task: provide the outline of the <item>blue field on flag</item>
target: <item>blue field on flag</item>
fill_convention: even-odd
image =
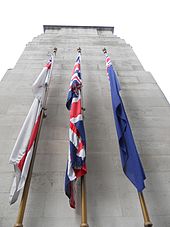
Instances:
[[[113,112],[114,112],[114,116],[116,128],[118,139],[119,144],[122,167],[125,174],[134,185],[136,188],[138,192],[140,192],[145,188],[144,181],[146,177],[140,160],[134,140],[130,126],[124,107],[120,94],[120,86],[117,75],[116,71],[113,67],[110,59],[106,52],[105,54],[106,58],[106,62],[107,74],[109,78],[110,84],[111,95]]]

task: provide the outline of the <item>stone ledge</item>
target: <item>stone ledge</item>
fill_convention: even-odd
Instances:
[[[71,29],[97,29],[99,31],[112,31],[110,32],[114,33],[114,27],[108,26],[78,26],[62,25],[43,25],[44,32],[44,34],[46,30],[59,30],[63,28],[66,29],[66,28]]]

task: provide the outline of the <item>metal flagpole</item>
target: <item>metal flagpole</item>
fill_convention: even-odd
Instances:
[[[150,220],[147,208],[145,201],[144,196],[142,192],[138,192],[139,199],[141,206],[143,216],[144,220],[144,227],[152,227],[153,225]],[[107,51],[105,47],[103,50],[104,54],[107,54]]]
[[[44,108],[41,112],[40,123],[36,139],[35,140],[33,151],[32,157],[28,174],[25,184],[22,196],[19,207],[18,214],[16,222],[17,223],[13,226],[16,227],[23,227],[23,219],[26,206],[26,204],[28,196],[29,189],[32,175],[33,168],[35,159],[36,153],[38,142],[39,137],[42,123],[44,112],[45,109]]]
[[[48,86],[46,83],[45,91],[45,95],[44,100],[43,107],[40,114],[40,122],[38,132],[35,141],[33,149],[33,152],[31,161],[27,177],[23,191],[23,192],[19,207],[18,214],[16,222],[17,223],[13,226],[16,227],[23,227],[23,219],[25,211],[28,195],[32,175],[35,158],[38,144],[41,128],[43,120],[46,116],[46,112],[45,114],[46,108],[46,104],[48,93]],[[52,61],[51,69],[50,73],[52,72],[53,64],[54,58],[53,60],[53,56],[51,53]]]
[[[145,201],[144,197],[142,192],[138,192],[138,194],[140,202],[143,215],[144,221],[144,227],[152,227],[153,225],[150,220],[148,212]]]
[[[85,176],[82,176],[81,179],[81,223],[80,227],[89,227],[89,225],[87,223],[87,212],[86,197],[86,187],[85,180]]]
[[[81,176],[81,222],[80,227],[89,227],[89,225],[87,223],[87,210],[86,195],[86,187],[85,176]],[[80,55],[81,53],[81,49],[80,46],[77,50]],[[83,105],[82,106],[82,110],[84,113],[85,109],[83,107]],[[83,104],[83,100],[82,99],[82,104]],[[82,91],[81,92],[82,94]],[[84,119],[84,116],[83,117]]]

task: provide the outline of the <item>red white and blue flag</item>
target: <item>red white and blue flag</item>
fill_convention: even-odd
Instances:
[[[21,129],[13,149],[8,163],[13,164],[14,168],[15,174],[14,180],[11,188],[9,200],[10,204],[11,204],[15,203],[18,198],[20,190],[24,187],[28,173],[32,157],[34,144],[39,128],[43,105],[44,103],[44,98],[46,87],[48,86],[49,82],[51,63],[52,65],[52,59],[50,58],[48,62],[42,70],[32,87],[33,93],[35,98],[30,109]]]
[[[75,208],[74,184],[77,179],[82,176],[86,174],[87,171],[86,166],[86,140],[83,120],[82,109],[81,89],[82,85],[80,66],[80,53],[78,56],[72,72],[72,76],[66,104],[67,109],[70,111],[70,117],[69,140],[69,147],[67,165],[65,179],[65,194],[69,197],[70,207]]]

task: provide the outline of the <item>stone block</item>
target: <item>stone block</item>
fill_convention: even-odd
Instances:
[[[32,178],[30,190],[30,193],[34,192],[39,193],[37,192],[44,193],[51,193],[55,194],[56,192],[63,193],[64,193],[64,185],[65,173],[65,169],[64,171],[56,170],[58,171],[38,172],[34,172]]]
[[[57,217],[59,218],[53,217],[48,217],[44,218],[43,224],[44,222],[44,227],[47,226],[51,226],[56,227],[56,223],[61,227],[69,226],[70,227],[75,227],[80,226],[80,218],[81,220],[80,216],[77,216],[73,218],[67,217],[63,218]]]
[[[12,140],[16,139],[19,133],[20,129],[20,125],[11,126],[9,125],[1,125],[0,130],[1,137],[0,140]]]
[[[69,147],[69,141],[67,140],[40,140],[38,146],[38,153],[41,154],[53,154],[67,152]]]
[[[170,188],[170,177],[169,172],[158,170],[158,171],[151,172],[147,172],[146,175],[147,176],[146,183],[146,190],[150,192],[158,191],[157,192],[158,194],[160,190],[163,194],[163,192],[170,191],[166,189]]]
[[[56,192],[54,193],[48,193],[46,198],[44,210],[44,217],[56,217],[60,219],[70,218],[74,218],[76,217],[76,213],[73,208],[72,210],[69,206],[69,202],[68,199],[64,193],[63,192],[61,193]]]
[[[154,155],[153,156],[147,155],[142,155],[142,160],[146,171],[152,172],[169,171],[170,171],[170,164],[169,166],[170,156],[168,155],[156,155],[158,156]]]
[[[9,193],[10,191],[11,186],[13,181],[13,174],[12,174],[8,172],[1,172],[0,175],[0,193]],[[5,164],[8,165],[8,163]]]
[[[141,152],[142,154],[151,155],[169,155],[169,149],[170,143],[169,141],[165,141],[162,143],[159,141],[142,141],[140,142],[141,148]]]
[[[47,140],[67,140],[68,138],[68,128],[65,127],[67,126],[63,127],[51,127],[49,131],[49,127],[44,124],[43,125],[40,137],[40,139]]]
[[[133,191],[126,191],[125,188],[120,189],[119,187],[119,195],[121,206],[122,212],[124,217],[140,217],[141,215],[141,209],[138,197],[138,193],[137,195],[135,188]]]
[[[94,174],[100,172],[108,173],[108,170],[112,172],[120,172],[122,167],[121,168],[120,157],[115,155],[114,155],[110,153],[88,153],[87,159],[88,167],[88,171]]]
[[[51,171],[51,172],[58,171],[65,171],[66,165],[67,156],[67,152],[66,152],[62,154],[41,154],[37,153],[37,154],[34,167],[34,172],[37,173],[45,173]]]
[[[167,101],[164,97],[158,97],[160,96],[156,97],[154,96],[150,97],[152,96],[146,97],[148,96],[143,97],[125,96],[123,97],[123,101],[126,107],[129,108],[129,107],[132,108],[140,108],[140,110],[143,106],[145,108],[148,107],[146,108],[152,107],[150,108],[154,107],[152,108],[159,107],[168,107],[169,105]]]
[[[5,154],[9,154],[9,156],[11,152],[15,143],[15,139],[11,140],[7,139],[3,140],[1,140],[0,143],[0,154],[3,154],[1,155]]]
[[[151,191],[146,193],[145,194],[146,200],[148,204],[148,209],[150,210],[150,214],[153,216],[169,216],[170,210],[170,206],[168,202],[167,204],[167,200],[169,199],[170,192],[168,191]]]
[[[2,174],[6,174],[8,171],[8,173],[13,171],[13,166],[11,165],[9,165],[9,161],[10,155],[4,154],[0,154],[0,158],[2,159],[0,159],[2,162],[0,166],[0,171]]]
[[[88,217],[109,217],[122,216],[122,210],[118,193],[115,189],[114,191],[110,192],[108,191],[105,193],[97,191],[99,192],[97,193],[95,192],[91,193],[87,196],[88,200]]]
[[[135,137],[138,141],[147,142],[156,142],[160,141],[158,142],[164,141],[169,143],[170,142],[169,133],[169,128],[153,128],[155,129],[151,128],[147,128],[147,130],[143,128],[132,128],[133,133]]]

